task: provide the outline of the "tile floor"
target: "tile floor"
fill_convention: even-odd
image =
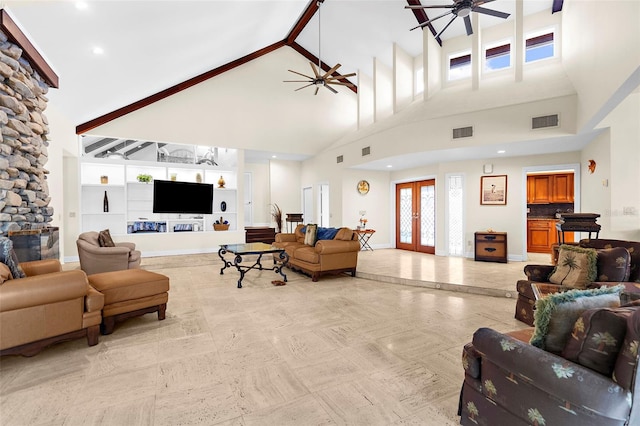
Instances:
[[[461,349],[478,327],[490,327],[503,331],[525,327],[513,318],[515,299],[504,298],[504,291],[513,291],[515,280],[521,277],[524,263],[496,264],[388,250],[361,253],[358,278],[328,276],[315,283],[303,276],[287,270],[289,281],[286,286],[274,286],[269,282],[279,276],[270,271],[249,271],[240,290],[236,288],[237,272],[227,270],[223,276],[219,274],[221,263],[216,254],[142,259],[145,268],[170,276],[171,284],[166,321],[159,322],[153,313],[118,325],[113,335],[101,336],[99,345],[89,348],[83,339],[56,345],[31,358],[8,356],[0,359],[0,424],[5,425],[432,425],[457,425],[456,409],[463,373],[460,361]],[[473,293],[472,288],[494,290],[503,298]],[[441,291],[445,284],[454,286],[458,291]],[[76,264],[67,264],[64,269],[74,269]]]

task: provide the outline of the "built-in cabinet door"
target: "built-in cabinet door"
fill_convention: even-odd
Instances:
[[[422,181],[404,183],[396,185],[396,248],[435,254],[435,180],[424,180]]]
[[[552,175],[552,182],[553,193],[551,201],[555,203],[574,203],[574,174],[558,174],[556,175]]]
[[[528,177],[527,184],[528,182],[528,203],[532,204],[543,203],[551,203],[551,179],[549,175],[533,175]]]
[[[534,253],[551,253],[551,246],[557,239],[555,229],[551,229],[550,224],[551,221],[543,220],[529,220],[527,226],[527,251]]]

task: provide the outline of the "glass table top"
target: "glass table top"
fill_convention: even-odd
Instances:
[[[259,242],[253,242],[255,243],[236,244],[220,245],[221,249],[223,249],[228,252],[238,254],[251,254],[270,253],[274,253],[284,251],[284,249],[279,248],[275,247],[270,244]]]

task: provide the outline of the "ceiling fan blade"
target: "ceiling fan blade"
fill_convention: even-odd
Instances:
[[[313,80],[313,77],[291,70],[288,70],[288,71],[298,75],[302,76],[311,80]]]
[[[438,19],[453,13],[452,10],[441,15],[424,22],[419,25],[415,27],[410,29],[410,30],[414,30],[418,28],[422,28],[426,26],[432,22]]]
[[[294,91],[298,91],[307,87],[314,85],[313,83],[309,83],[311,84],[306,85],[294,90]]]
[[[351,77],[356,75],[356,73],[350,73],[350,74],[335,76],[331,76],[327,77],[328,80],[332,80],[343,79]]]
[[[324,85],[324,87],[328,89],[334,93],[336,94],[338,93],[337,90],[336,90],[333,88],[327,85]]]
[[[314,95],[317,95],[319,90],[319,86],[316,86],[315,92]]]
[[[440,8],[452,8],[456,5],[405,5],[404,8],[407,9],[421,9]]]
[[[509,17],[511,15],[510,14],[481,7],[474,7],[473,6],[472,11],[488,15],[505,19]]]
[[[457,15],[454,15],[447,25],[434,37],[437,39],[438,39],[442,33],[446,30],[457,17]]]
[[[307,83],[311,83],[314,81],[312,80],[285,80],[282,82],[295,82],[300,83],[298,82]]]
[[[464,17],[464,21],[467,35],[472,35],[473,33],[472,25],[470,17],[468,15]]]
[[[314,63],[312,62],[310,62],[310,64],[314,73],[316,79],[320,77],[318,69]]]
[[[341,67],[341,64],[337,63],[339,64],[337,64],[325,73],[322,77],[324,79],[325,79],[332,74],[340,67]]]

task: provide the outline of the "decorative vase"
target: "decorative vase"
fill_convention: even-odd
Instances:
[[[103,184],[108,184],[108,176],[104,175],[103,175],[101,176],[100,177],[100,183]]]
[[[199,173],[197,173],[196,176],[196,182],[198,183],[202,183],[202,175]]]
[[[218,188],[225,188],[225,181],[222,175],[221,174],[220,178],[217,183],[218,183]]]

